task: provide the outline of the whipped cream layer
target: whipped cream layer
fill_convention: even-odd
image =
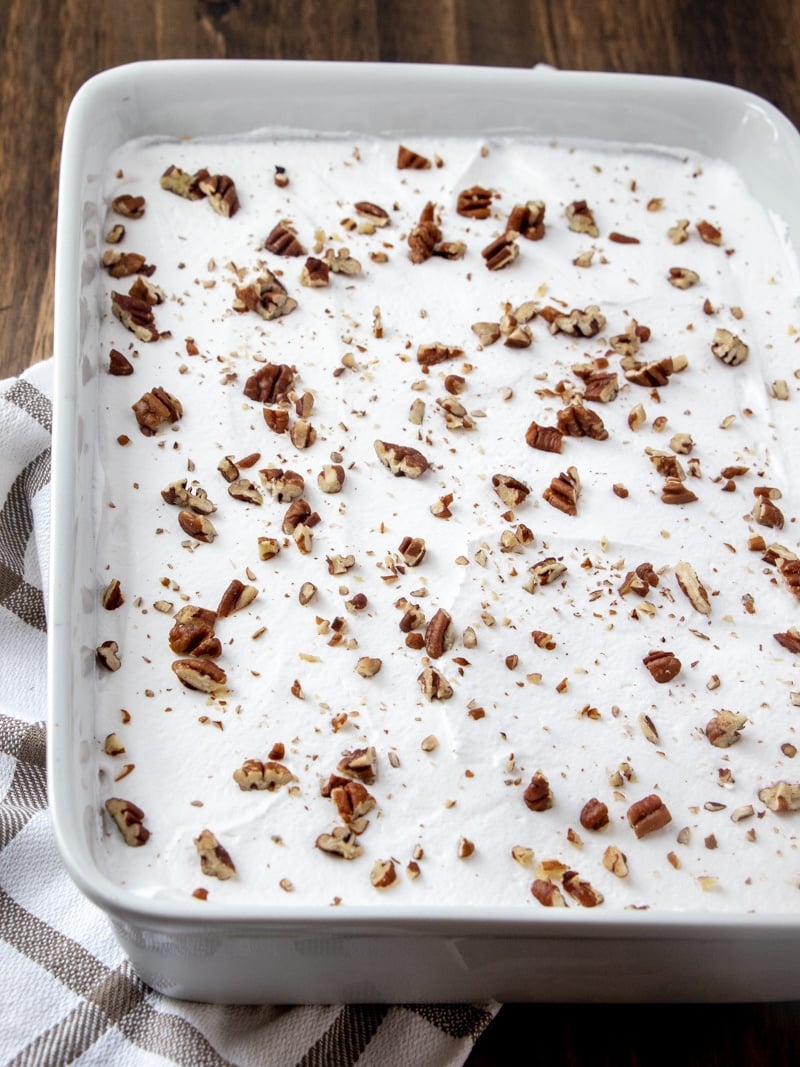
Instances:
[[[118,578],[125,603],[97,613],[97,643],[118,642],[120,670],[96,669],[97,859],[109,876],[142,897],[187,901],[198,888],[226,905],[509,905],[546,915],[530,886],[549,879],[573,911],[582,905],[563,885],[562,871],[575,871],[602,908],[782,913],[798,906],[800,812],[773,812],[758,794],[776,783],[797,784],[798,657],[775,640],[798,620],[798,603],[770,552],[749,547],[758,535],[789,558],[798,551],[798,268],[781,230],[726,163],[654,148],[534,142],[518,134],[469,140],[407,135],[403,142],[434,164],[423,170],[397,169],[398,138],[330,137],[288,132],[226,142],[162,141],[127,144],[109,162],[104,184],[108,223],[127,227],[118,251],[142,253],[166,299],[153,309],[161,339],[143,344],[111,314],[111,291],[126,293],[133,279],[103,276],[95,515],[98,603],[109,581]],[[189,604],[214,610],[233,579],[258,590],[251,604],[216,623],[227,690],[215,698],[180,685],[168,639],[176,611]],[[344,823],[324,786],[347,752],[372,747],[377,758],[374,805],[352,861],[320,851],[316,840]],[[244,395],[246,380],[268,362],[296,368],[295,394],[312,393],[315,442],[305,449],[267,427],[261,404]],[[620,392],[610,402],[585,402],[604,421],[607,439],[564,436],[560,454],[527,445],[529,425],[555,427],[558,413],[581,396],[590,370],[617,374]],[[281,529],[288,504],[273,500],[257,472],[274,466],[303,475],[307,503],[319,516],[307,555]],[[169,166],[233,178],[241,207],[231,218],[160,188]],[[504,269],[488,270],[480,252],[504,233],[511,208],[536,199],[547,206],[542,240],[516,239],[519,256]],[[451,615],[455,642],[438,659],[409,647],[400,626],[403,597],[431,619],[440,607]],[[278,275],[298,308],[273,321],[233,309],[237,291],[266,269]],[[188,537],[161,491],[182,478],[213,501],[213,544]],[[634,359],[684,365],[660,387],[629,382],[611,340],[638,325],[650,328]],[[427,203],[436,205],[443,241],[465,243],[464,258],[411,262],[407,240]],[[242,791],[232,777],[247,759],[265,760],[278,742],[293,781],[273,791]],[[482,345],[471,325],[495,322],[532,301],[529,348],[497,342]],[[182,404],[182,418],[145,437],[131,406],[156,387]],[[429,463],[420,478],[395,477],[377,458],[375,440],[417,448]],[[110,796],[138,804],[151,837],[130,848],[103,808]],[[326,288],[300,285],[306,256],[323,256],[346,248],[361,272],[332,273]],[[227,881],[202,874],[194,839],[209,829],[236,866]],[[694,501],[670,505],[648,449],[675,456]],[[548,317],[596,306],[606,322],[594,337],[552,333]],[[258,455],[240,474],[262,489],[262,505],[232,499],[217,465]],[[672,820],[640,838],[629,825],[630,806],[655,794]],[[570,467],[581,483],[574,516],[556,509],[542,495]],[[734,745],[712,746],[705,727],[725,709],[747,718]],[[264,250],[265,238],[282,219],[292,226],[305,254],[288,258]],[[746,363],[727,366],[710,349],[720,328],[749,346]],[[697,610],[677,582],[680,563],[689,564],[709,595],[710,615]],[[458,194],[476,185],[493,192],[487,219],[457,213]],[[771,488],[785,525],[764,527],[752,516],[758,487]],[[659,684],[642,661],[653,651],[670,652],[681,662],[676,677]],[[438,670],[454,692],[447,700],[428,700],[417,679],[427,665]],[[495,474],[519,479],[531,493],[512,508],[492,488]],[[551,807],[531,811],[523,797],[537,771],[550,783]],[[642,596],[621,590],[629,573],[647,562],[659,580]],[[110,207],[121,193],[146,198],[144,217],[121,220]],[[608,806],[608,824],[599,831],[581,826],[580,813],[593,797]],[[390,223],[369,233],[353,206],[363,200],[385,209]],[[599,235],[571,231],[566,208],[584,200]],[[332,462],[346,471],[340,494],[322,493],[316,476]],[[425,539],[423,562],[408,568],[397,550],[405,537]],[[450,428],[439,400],[460,401],[474,428]],[[426,370],[417,359],[420,344],[462,350]],[[125,354],[135,370],[123,378],[106,373],[111,348]],[[370,875],[378,862],[394,861],[394,884],[376,889]],[[566,569],[548,585],[530,569],[551,558]],[[669,283],[672,268],[688,268],[700,278],[686,290]],[[534,538],[508,552],[508,534],[522,523]],[[258,537],[278,539],[280,554],[260,560]],[[709,222],[722,234],[718,246],[701,239],[696,223]],[[360,657],[381,660],[374,677],[356,673]],[[351,569],[331,575],[328,560],[353,555]],[[675,245],[667,231],[688,219],[687,241]],[[463,393],[447,393],[446,376],[463,378]],[[107,735],[115,733],[125,753],[106,753]],[[297,598],[308,581],[318,589],[310,604]],[[451,496],[445,518],[430,510]],[[358,593],[367,607],[347,609]]]

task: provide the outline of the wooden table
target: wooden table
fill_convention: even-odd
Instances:
[[[6,377],[51,354],[54,244],[60,140],[68,103],[82,82],[101,69],[139,59],[194,57],[267,58],[434,62],[527,67],[542,61],[563,68],[652,73],[706,78],[736,85],[766,97],[800,126],[800,5],[794,0],[765,0],[760,6],[737,0],[446,0],[436,3],[411,0],[53,0],[0,0],[0,233],[6,265],[0,275],[0,377]],[[469,1067],[536,1061],[553,1064],[632,1065],[666,1062],[688,1065],[783,1064],[797,1061],[800,1051],[800,1004],[735,1006],[506,1006],[472,1054]]]

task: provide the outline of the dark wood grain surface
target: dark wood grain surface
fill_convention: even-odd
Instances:
[[[60,141],[68,103],[83,81],[102,69],[140,59],[193,57],[275,58],[471,64],[527,67],[543,61],[562,68],[653,73],[704,78],[739,86],[767,98],[800,126],[800,1],[791,0],[565,0],[249,0],[0,0],[0,245],[4,261],[0,276],[0,377],[6,377],[51,354],[54,244]],[[800,1060],[800,1004],[754,1004],[731,1006],[645,1006],[507,1005],[474,1050],[469,1067],[511,1063],[634,1065],[661,1063],[693,1065],[784,1065]]]

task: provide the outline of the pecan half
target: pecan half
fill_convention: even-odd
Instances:
[[[238,312],[254,311],[265,320],[270,321],[289,314],[297,308],[297,301],[288,295],[286,288],[270,270],[263,270],[256,280],[244,286],[236,287],[233,308]]]
[[[672,817],[667,807],[658,795],[651,794],[629,806],[627,813],[628,821],[638,839],[661,829],[671,821]]]
[[[373,445],[379,461],[397,477],[405,476],[414,479],[418,478],[426,472],[429,466],[428,462],[421,452],[412,447],[376,440]]]
[[[681,669],[681,662],[672,652],[664,650],[653,650],[642,661],[656,682],[663,683],[669,682],[677,676]]]
[[[550,505],[564,513],[571,516],[577,516],[577,502],[579,498],[581,489],[580,479],[576,467],[569,467],[566,472],[561,472],[558,476],[553,478],[550,484],[543,492],[543,497]]]
[[[551,808],[553,804],[553,795],[548,780],[541,770],[537,769],[523,793],[523,801],[530,811],[542,812]]]
[[[200,859],[202,874],[222,880],[227,880],[234,876],[236,872],[235,866],[228,852],[218,841],[213,833],[207,829],[203,829],[198,837],[193,840]]]
[[[139,847],[145,844],[151,835],[150,831],[144,826],[145,813],[133,802],[121,798],[113,797],[106,800],[105,807],[117,826],[126,844],[131,847]]]
[[[185,687],[194,690],[215,695],[223,690],[227,682],[227,676],[224,670],[209,659],[198,657],[187,657],[173,662],[171,666],[174,673]]]
[[[284,364],[278,364],[266,363],[246,379],[243,391],[246,397],[263,404],[274,405],[288,402],[290,392],[294,384],[296,376],[295,367]]]
[[[295,775],[285,766],[279,762],[271,761],[263,762],[257,759],[247,759],[233,774],[233,778],[242,791],[259,790],[273,792],[297,780]]]
[[[264,249],[274,254],[285,257],[297,257],[306,253],[298,239],[295,229],[286,222],[278,222],[264,241]]]
[[[542,426],[533,420],[526,431],[525,436],[526,443],[531,447],[545,452],[560,453],[562,449],[562,432],[560,428]]]
[[[557,413],[557,427],[564,436],[585,437],[596,440],[606,440],[609,436],[601,417],[591,409],[587,408],[582,403],[576,402],[569,405]]]

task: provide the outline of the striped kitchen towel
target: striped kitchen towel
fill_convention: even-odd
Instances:
[[[176,1064],[186,1067],[302,1064],[317,1067],[406,1067],[411,1064],[441,1067],[465,1063],[476,1040],[493,1019],[499,1005],[422,1005],[220,1006],[171,1000],[153,991],[137,977],[113,936],[104,914],[79,893],[60,863],[49,821],[46,782],[46,592],[48,583],[52,364],[37,365],[18,379],[0,383],[0,647],[3,659],[0,705],[0,1062],[8,1065],[54,1067],[67,1064],[153,1067]]]

